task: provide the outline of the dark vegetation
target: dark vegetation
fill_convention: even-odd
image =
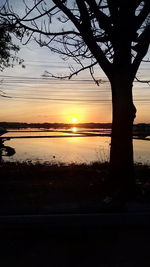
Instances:
[[[0,71],[2,71],[6,68],[11,67],[13,67],[15,63],[19,64],[23,67],[25,67],[23,64],[23,60],[18,57],[17,54],[18,53],[20,49],[18,45],[16,44],[15,43],[12,38],[12,34],[15,34],[17,38],[18,37],[20,33],[15,27],[13,27],[9,24],[7,19],[5,18],[0,17]],[[5,97],[5,94],[1,92],[2,93],[1,96]]]
[[[108,176],[109,163],[91,163],[91,165],[81,164],[82,165],[71,164],[67,166],[63,164],[41,164],[37,162],[34,164],[30,162],[16,163],[6,162],[1,165],[0,192],[0,214],[29,214],[27,213],[35,214],[48,213],[50,212],[49,207],[53,207],[53,211],[55,212],[55,206],[60,204],[65,206],[72,203],[85,203],[86,208],[91,201],[95,205],[101,202],[102,198],[111,190],[110,186],[107,182]],[[146,165],[135,164],[135,169],[136,182],[139,192],[134,200],[135,201],[146,202],[150,202],[150,167]]]
[[[27,128],[44,128],[46,129],[53,128],[57,129],[62,128],[70,128],[74,125],[73,124],[63,123],[33,123],[15,122],[0,122],[0,127],[9,128],[9,129],[13,129],[18,128],[16,129]],[[80,128],[93,128],[91,129],[98,128],[103,128],[110,129],[111,127],[111,123],[79,123],[75,125]]]

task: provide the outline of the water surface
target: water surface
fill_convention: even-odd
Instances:
[[[93,162],[98,161],[104,162],[109,160],[110,141],[110,137],[106,136],[93,136],[95,137],[88,136],[84,137],[51,138],[13,139],[5,142],[5,145],[15,148],[16,152],[11,158],[5,157],[4,158],[5,161],[9,160],[12,161],[31,161],[33,162],[38,161],[42,163],[44,162],[63,163],[69,164],[70,163],[89,163]],[[143,163],[150,164],[150,141],[135,139],[133,140],[134,148],[134,156],[135,162],[139,162]],[[35,132],[30,132],[31,129],[26,130],[26,132],[10,132],[5,135],[6,136],[47,136],[51,135],[55,136],[62,135],[60,136],[71,134],[77,132],[77,129],[73,129],[73,132],[66,133],[64,129],[59,130],[51,129],[48,131],[40,132],[36,132],[40,129],[34,129]],[[101,132],[105,132],[101,128]],[[93,131],[88,129],[87,131]]]

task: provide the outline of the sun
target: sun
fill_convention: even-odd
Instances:
[[[72,123],[75,124],[78,122],[77,118],[76,117],[72,117],[71,120]]]

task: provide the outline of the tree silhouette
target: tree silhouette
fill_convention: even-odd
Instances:
[[[75,70],[72,67],[69,78],[83,70],[88,68],[95,82],[99,85],[99,81],[94,78],[94,70],[93,68],[96,64],[100,66],[110,81],[112,96],[112,127],[110,157],[110,180],[115,189],[123,191],[127,193],[135,187],[133,160],[133,155],[132,132],[133,122],[136,115],[136,109],[133,103],[132,91],[133,83],[142,60],[147,54],[150,42],[150,0],[74,0],[70,1],[66,0],[53,0],[49,1],[45,0],[33,0],[30,6],[25,3],[25,13],[22,17],[17,15],[9,6],[7,3],[1,15],[6,16],[10,23],[23,32],[20,37],[22,41],[25,37],[27,42],[33,37],[40,46],[47,46],[50,50],[59,54],[65,59],[70,58],[74,59],[81,67]]]
[[[23,62],[23,60],[18,57],[17,54],[18,53],[20,49],[18,45],[15,44],[12,40],[12,33],[15,33],[18,37],[20,33],[20,32],[9,24],[6,18],[2,18],[0,15],[0,71],[2,71],[6,68],[11,67],[13,67],[15,63],[22,65],[22,67],[24,67]],[[4,92],[4,91],[0,89],[0,96],[3,97],[8,97]],[[0,84],[2,84],[2,80],[1,79]]]
[[[3,71],[4,68],[9,67],[13,67],[14,63],[17,62],[20,64],[22,64],[23,60],[19,59],[19,57],[17,57],[17,54],[19,50],[19,46],[15,44],[12,40],[12,38],[11,33],[15,33],[14,32],[19,36],[19,31],[18,31],[10,25],[6,19],[0,16],[0,71]]]

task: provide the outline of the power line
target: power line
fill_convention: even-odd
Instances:
[[[110,103],[113,101],[110,99],[81,99],[65,98],[56,98],[40,97],[33,97],[17,96],[8,96],[9,98],[9,100],[14,99],[32,100],[53,101],[71,102],[88,102],[86,103],[91,102],[89,103],[93,102]],[[150,99],[144,98],[146,99],[136,99],[133,101],[138,102],[148,102],[149,104],[150,100]]]

